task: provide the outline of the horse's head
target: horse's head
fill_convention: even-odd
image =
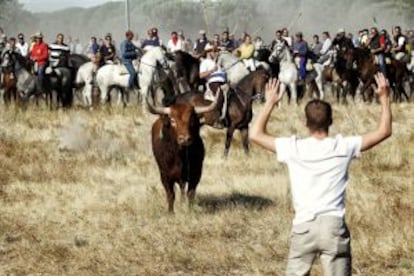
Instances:
[[[277,44],[276,44],[272,52],[269,57],[269,62],[272,63],[282,60],[284,51],[286,47],[287,47],[285,43],[279,43]]]
[[[160,47],[156,47],[152,50],[154,53],[154,57],[156,60],[156,62],[162,66],[162,68],[166,70],[169,69],[169,63],[166,55],[166,51],[165,48]]]
[[[258,96],[256,97],[260,98],[263,102],[265,98],[265,88],[270,76],[268,72],[263,69],[259,69],[252,73],[254,74],[252,82],[253,86],[253,97]]]
[[[1,67],[5,68],[8,67],[14,66],[14,60],[11,53],[8,51],[6,51],[3,56],[2,58]]]

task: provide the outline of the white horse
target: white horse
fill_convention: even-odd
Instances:
[[[154,47],[146,52],[142,57],[139,64],[137,60],[133,62],[135,70],[138,71],[138,78],[141,89],[140,90],[143,99],[145,98],[154,81],[154,78],[158,70],[166,69],[169,67],[168,60],[166,59],[164,50],[160,47]],[[126,89],[128,86],[129,75],[126,71],[125,65],[109,64],[100,68],[97,72],[96,79],[100,92],[101,103],[106,103],[108,96],[109,88],[114,86]],[[145,103],[143,100],[143,104],[145,108]]]
[[[92,96],[93,84],[92,86],[93,78],[93,72],[97,70],[96,69],[97,65],[91,61],[84,64],[80,66],[76,76],[76,86],[79,86],[81,90],[80,94],[81,94],[84,106],[88,106],[88,107],[92,105]]]
[[[271,54],[269,58],[269,62],[273,63],[279,61],[280,65],[280,69],[278,78],[280,82],[280,89],[279,91],[281,99],[288,86],[291,93],[291,98],[296,106],[297,102],[297,88],[296,83],[298,79],[298,70],[293,60],[292,56],[288,47],[284,43],[276,46]]]
[[[227,79],[230,85],[233,86],[237,84],[246,76],[250,73],[243,61],[238,58],[232,54],[226,51],[219,52],[217,59],[217,65],[221,71],[225,72],[227,76]],[[256,67],[260,66],[267,70],[271,70],[267,63],[255,61]]]
[[[280,63],[280,69],[279,78],[281,82],[281,86],[282,96],[285,91],[287,86],[288,86],[291,92],[291,97],[293,101],[297,104],[297,90],[296,83],[298,79],[298,69],[294,61],[291,53],[289,49],[285,43],[277,44],[269,58],[269,60],[271,63],[276,61],[277,59]],[[322,99],[324,98],[323,83],[322,77],[323,75],[324,65],[313,63],[313,68],[315,76],[315,82],[319,91],[319,98]]]

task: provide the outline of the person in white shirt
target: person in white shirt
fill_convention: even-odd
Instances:
[[[229,89],[228,85],[226,83],[226,75],[217,65],[215,60],[216,60],[218,53],[218,48],[215,48],[209,43],[205,45],[203,56],[202,54],[199,70],[199,78],[206,81],[206,90],[204,94],[204,97],[209,100],[214,100],[214,93],[219,92],[216,90],[221,89],[223,92],[224,100],[221,112],[216,112],[216,116],[214,125],[218,128],[223,128],[223,122],[227,106],[227,93]]]
[[[290,35],[289,37],[289,32],[287,28],[283,28],[282,31],[282,38],[284,39],[291,50],[293,49],[293,39]]]
[[[329,32],[328,33],[327,31],[322,33],[322,40],[323,42],[322,47],[320,51],[320,57],[318,61],[318,63],[322,64],[326,62],[330,57],[330,51],[332,47],[332,40],[331,40]]]
[[[258,116],[251,129],[250,140],[254,143],[272,152],[277,153],[277,160],[286,164],[288,168],[295,216],[293,221],[286,275],[309,275],[314,259],[319,255],[325,275],[351,275],[351,260],[350,235],[344,219],[345,211],[345,192],[348,180],[348,169],[352,160],[360,155],[360,153],[370,149],[392,135],[392,121],[389,83],[381,72],[375,76],[377,87],[376,91],[382,108],[378,129],[361,136],[354,136],[344,137],[340,135],[329,137],[329,128],[332,123],[332,110],[330,104],[321,100],[312,100],[305,106],[306,125],[310,132],[310,137],[306,138],[290,137],[275,138],[266,131],[268,120],[275,106],[280,99],[279,91],[279,82],[272,78],[266,86],[266,102],[262,112]]]
[[[182,41],[177,32],[173,31],[171,34],[171,38],[168,42],[167,44],[167,48],[169,52],[173,53],[177,51],[183,51],[185,50],[185,46],[184,41]]]
[[[22,56],[27,57],[29,56],[29,44],[24,40],[24,36],[21,32],[19,35],[18,33],[18,41],[16,45],[16,48],[18,48]]]

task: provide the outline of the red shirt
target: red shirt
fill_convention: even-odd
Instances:
[[[39,66],[46,64],[48,62],[49,54],[48,46],[47,44],[42,42],[42,43],[34,45],[32,50],[30,54],[30,57],[36,61]]]
[[[379,39],[380,48],[381,47],[386,46],[386,42],[385,44],[386,40],[385,42],[385,37],[381,35]]]

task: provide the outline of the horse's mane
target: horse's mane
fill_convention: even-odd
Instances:
[[[253,79],[258,75],[261,74],[268,74],[268,72],[263,68],[258,68],[257,70],[247,75],[240,80],[236,87],[236,89],[242,92],[245,92],[243,88],[242,90],[241,87],[247,87],[253,83],[252,80]],[[250,88],[249,90],[251,90]]]

